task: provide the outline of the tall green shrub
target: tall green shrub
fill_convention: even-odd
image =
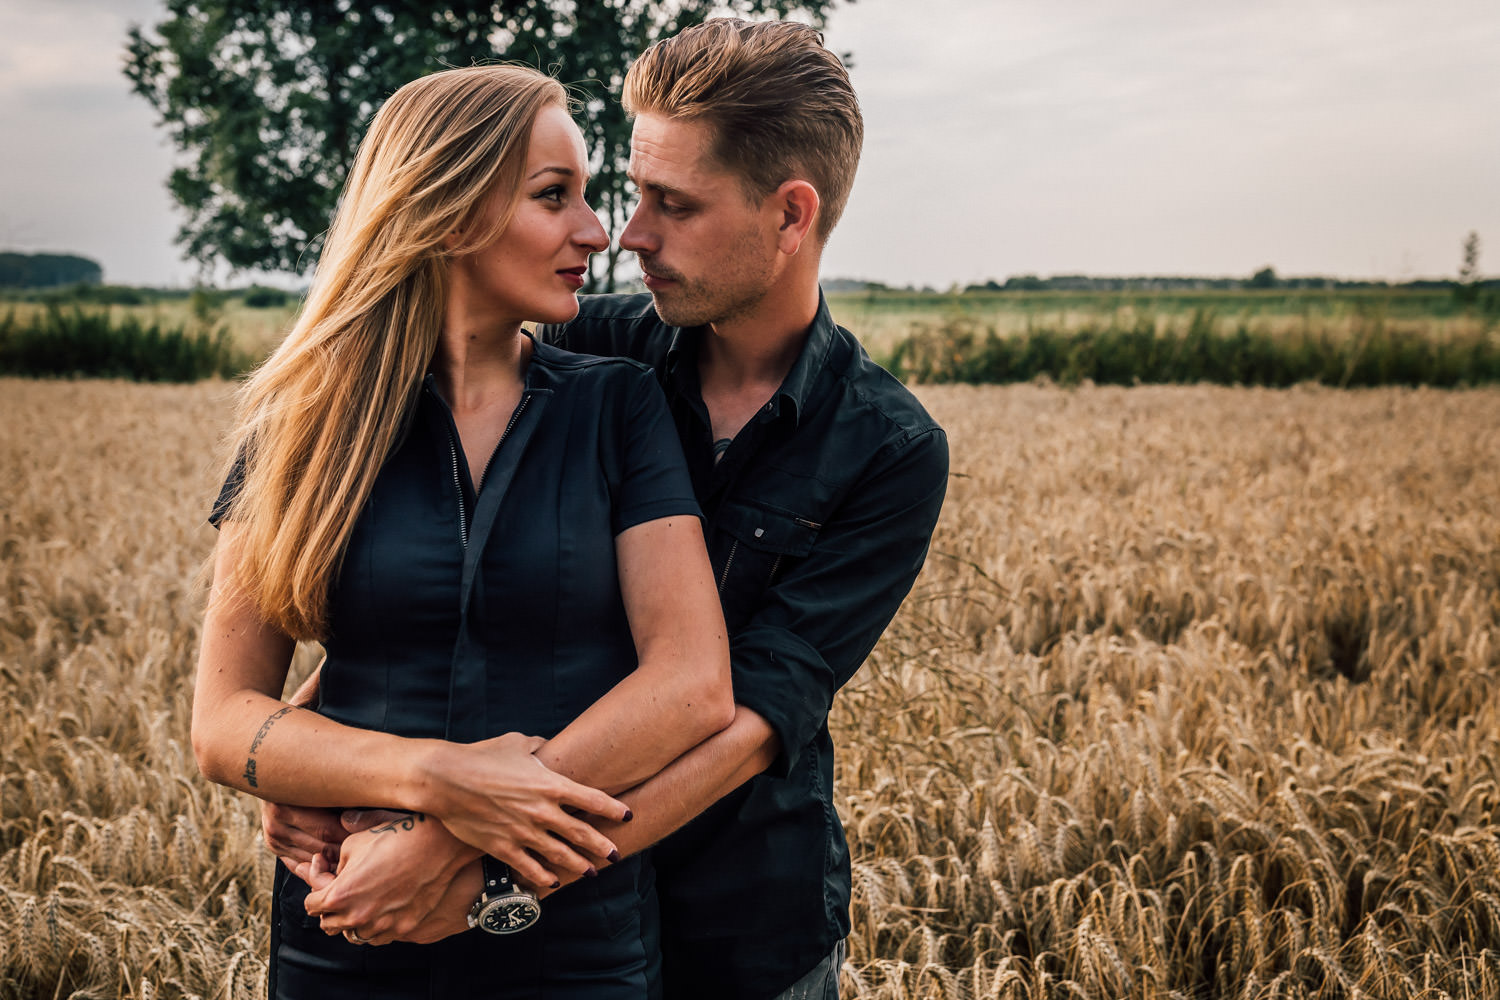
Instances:
[[[212,376],[235,377],[249,369],[254,359],[233,346],[226,328],[191,330],[182,326],[169,326],[128,316],[116,323],[108,313],[54,306],[24,322],[17,320],[13,311],[0,320],[0,373],[33,377],[56,376],[114,377],[144,381],[188,382]]]

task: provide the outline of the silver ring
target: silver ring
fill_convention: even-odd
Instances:
[[[368,941],[360,936],[355,930],[345,930],[344,935],[347,940],[357,945],[363,945],[368,944]]]

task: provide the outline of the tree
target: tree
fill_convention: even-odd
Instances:
[[[1278,278],[1273,267],[1267,266],[1255,272],[1248,283],[1248,287],[1256,289],[1275,289],[1278,285]]]
[[[415,0],[166,0],[168,17],[148,31],[137,25],[130,30],[125,71],[135,91],[150,102],[182,156],[167,185],[188,216],[177,235],[186,257],[206,267],[219,260],[234,268],[303,271],[314,262],[365,124],[390,92],[410,80],[441,69],[494,60],[521,62],[551,71],[581,94],[580,122],[594,174],[589,193],[612,239],[609,253],[595,256],[589,287],[611,290],[618,251],[613,242],[630,204],[625,174],[630,130],[617,99],[628,64],[648,45],[723,10],[744,16],[801,14],[819,25],[835,0],[457,0],[438,6]]]
[[[1477,231],[1470,231],[1462,242],[1462,261],[1457,281],[1453,288],[1453,297],[1460,305],[1471,306],[1479,301],[1480,283],[1479,263],[1480,249],[1480,239]]]
[[[46,288],[73,284],[96,285],[102,281],[102,269],[97,261],[77,255],[0,253],[0,287],[15,288]]]

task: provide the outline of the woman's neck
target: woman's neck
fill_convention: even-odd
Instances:
[[[431,367],[442,393],[450,408],[456,412],[483,408],[500,396],[510,397],[517,386],[524,383],[524,373],[531,354],[532,340],[523,334],[519,322],[486,327],[482,321],[450,322],[444,324]]]

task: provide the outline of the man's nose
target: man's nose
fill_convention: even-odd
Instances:
[[[657,250],[659,241],[650,233],[650,229],[644,219],[640,206],[638,204],[620,235],[620,245],[623,250],[649,255]]]

